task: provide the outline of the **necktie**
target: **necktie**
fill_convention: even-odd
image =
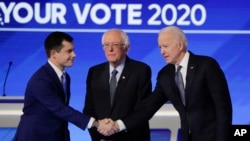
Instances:
[[[112,105],[115,92],[117,83],[116,75],[118,72],[118,71],[114,69],[112,72],[112,74],[110,82],[110,93],[111,105]]]
[[[182,75],[180,71],[182,67],[183,66],[178,65],[177,70],[175,76],[175,81],[177,86],[179,90],[180,96],[183,103],[185,106],[185,93],[183,80]]]
[[[65,97],[65,101],[67,101],[67,85],[66,78],[66,74],[64,71],[61,77],[61,81],[64,91]]]

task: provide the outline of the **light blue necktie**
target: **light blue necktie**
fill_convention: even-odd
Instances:
[[[110,82],[110,92],[111,106],[113,102],[113,100],[115,93],[117,82],[116,75],[118,72],[118,71],[114,69],[112,72],[112,74]]]
[[[183,66],[178,65],[177,70],[175,76],[175,81],[177,86],[179,90],[180,96],[183,104],[185,105],[186,104],[185,99],[185,93],[183,80],[182,75],[180,71],[182,67]]]

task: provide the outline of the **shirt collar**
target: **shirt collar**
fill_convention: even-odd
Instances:
[[[120,64],[115,68],[110,64],[109,65],[109,69],[110,75],[114,69],[116,69],[118,72],[119,75],[122,71],[124,67],[125,63],[126,57],[122,60],[121,64]]]
[[[64,72],[66,71],[62,71],[57,67],[49,60],[48,61],[48,62],[56,73],[59,79],[61,79],[61,77],[63,73]]]
[[[184,56],[179,65],[183,67],[183,68],[187,68],[188,64],[188,60],[189,60],[190,53],[187,51]],[[177,65],[176,66],[177,68]]]

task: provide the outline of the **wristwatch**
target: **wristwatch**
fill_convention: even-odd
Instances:
[[[99,126],[99,122],[96,120],[95,120],[92,125],[92,127],[94,127],[98,128]]]

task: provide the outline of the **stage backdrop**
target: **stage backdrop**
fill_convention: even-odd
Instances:
[[[127,32],[131,41],[131,48],[128,54],[130,57],[144,62],[150,65],[152,69],[152,81],[154,86],[157,73],[166,63],[160,54],[159,48],[157,44],[157,34],[160,29],[166,26],[173,25],[179,26],[186,34],[189,41],[188,45],[188,49],[194,53],[211,56],[217,60],[225,73],[228,82],[233,105],[233,124],[250,124],[250,117],[249,110],[250,104],[249,100],[250,68],[248,65],[250,58],[250,15],[249,0],[243,0],[232,1],[224,0],[194,0],[190,1],[180,0],[163,0],[159,1],[149,0],[129,0],[125,1],[111,0],[107,1],[95,0],[72,0],[63,2],[59,0],[43,0],[42,2],[38,0],[5,0],[0,2],[0,91],[5,91],[8,96],[23,96],[27,81],[36,70],[47,61],[43,45],[44,39],[51,31],[63,31],[69,33],[74,37],[75,49],[77,56],[73,67],[66,70],[71,74],[72,82],[72,97],[70,105],[79,110],[82,110],[85,96],[85,84],[87,72],[90,66],[101,63],[106,60],[102,49],[101,40],[102,33],[111,28],[120,28]],[[82,139],[87,133],[81,131],[71,124],[71,130],[75,130],[73,138]],[[4,88],[4,81],[9,65],[11,65],[9,75]]]

